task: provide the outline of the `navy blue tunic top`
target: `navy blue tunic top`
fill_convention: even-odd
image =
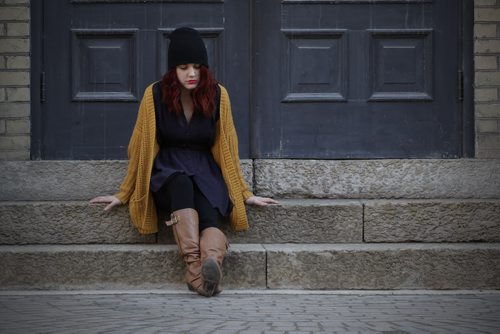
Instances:
[[[159,152],[154,161],[150,186],[152,192],[158,192],[170,175],[179,172],[189,175],[196,185],[212,206],[218,210],[222,216],[228,216],[232,208],[227,189],[220,169],[213,158],[210,150],[214,143],[216,132],[216,123],[220,115],[219,103],[220,95],[219,86],[216,95],[216,111],[213,117],[206,117],[200,112],[194,112],[188,124],[183,111],[179,114],[168,111],[167,106],[162,100],[161,82],[156,82],[153,87],[157,129],[157,138],[160,148]]]

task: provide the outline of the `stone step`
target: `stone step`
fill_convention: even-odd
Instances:
[[[0,161],[0,185],[0,201],[15,201],[88,200],[96,196],[116,193],[126,173],[127,167],[127,161],[108,160],[104,161],[62,161],[45,160],[41,161]],[[247,183],[252,187],[253,174],[253,164],[251,160],[241,160],[242,172]]]
[[[242,161],[242,169],[245,178],[256,194],[281,198],[387,199],[400,198],[404,199],[477,198],[493,198],[500,199],[500,159],[464,159],[446,160],[440,159],[408,160],[297,160],[247,159]],[[86,200],[101,194],[114,194],[126,172],[127,161],[0,161],[0,197],[0,201],[29,200],[39,201],[56,200]]]
[[[291,160],[282,159],[275,160],[256,159],[254,163],[254,191],[263,196],[273,196],[279,198],[343,198],[366,199],[387,199],[400,198],[404,199],[481,198],[500,198],[500,159],[462,159],[446,160],[442,159],[408,160]]]
[[[364,242],[410,242],[414,241],[421,242],[472,242],[476,241],[495,242],[500,242],[500,200],[448,200],[385,200],[363,201],[364,205],[363,217],[364,217],[363,232]]]
[[[265,245],[267,256],[267,287],[273,289],[419,289],[498,289],[500,285],[500,243],[468,243],[466,244],[386,244],[308,245],[304,244],[287,246],[279,245]]]
[[[468,243],[464,244],[318,244],[276,244],[270,245],[248,244],[233,244],[224,263],[224,287],[234,289],[429,289],[500,289],[500,243]],[[185,288],[182,283],[183,265],[176,253],[176,247],[172,245],[30,245],[26,246],[0,246],[0,290],[30,289],[118,289]]]
[[[58,290],[73,289],[96,289],[157,288],[186,287],[182,284],[184,273],[184,266],[179,257],[176,245],[38,245],[16,246],[0,246],[0,290],[27,289],[54,289]],[[261,245],[233,245],[224,263],[224,285],[228,287],[257,288],[265,288],[265,251]]]
[[[345,243],[376,242],[404,242],[408,241],[431,242],[466,242],[477,241],[500,242],[500,200],[322,200],[318,199],[288,200],[279,200],[280,204],[266,207],[248,207],[250,230],[243,232],[234,232],[226,228],[230,241],[236,243]],[[86,201],[52,202],[0,202],[0,244],[109,244],[132,243],[174,243],[171,230],[160,224],[160,234],[143,236],[137,233],[130,221],[126,207],[121,207],[109,212],[103,212],[103,205],[91,205]]]
[[[111,212],[103,212],[103,205],[91,205],[87,201],[53,202],[0,202],[0,244],[69,244],[108,243],[114,244],[123,243],[157,243],[156,235],[140,236],[132,226],[126,207],[121,207]],[[225,228],[232,243],[273,243],[296,242],[316,243],[337,242],[362,242],[362,204],[358,201],[336,200],[281,200],[280,205],[264,207],[248,207],[251,228],[244,232],[235,232]],[[171,229],[160,223],[159,243],[174,243]]]

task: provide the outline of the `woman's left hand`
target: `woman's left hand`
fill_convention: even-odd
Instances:
[[[279,203],[275,200],[271,198],[255,196],[251,196],[253,197],[249,197],[245,202],[247,204],[261,206],[266,206],[270,204],[277,204]]]

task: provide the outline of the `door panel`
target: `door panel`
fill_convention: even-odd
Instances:
[[[255,12],[267,15],[255,15],[256,49],[256,75],[266,83],[256,86],[255,106],[258,122],[255,128],[255,156],[265,158],[410,158],[459,157],[461,153],[461,106],[457,93],[457,77],[460,56],[459,23],[459,3],[451,0],[419,1],[290,1],[258,1]],[[267,73],[281,73],[276,76]]]
[[[52,0],[44,2],[44,45],[42,70],[45,74],[45,100],[42,104],[42,130],[41,159],[125,159],[127,146],[136,118],[139,103],[146,86],[161,78],[167,67],[168,36],[176,27],[189,26],[199,29],[207,47],[210,67],[219,81],[228,88],[232,101],[234,117],[240,140],[241,157],[249,157],[248,109],[249,103],[249,80],[241,80],[241,75],[248,77],[250,58],[250,45],[245,37],[249,35],[249,4],[242,2],[205,1],[201,2],[177,1],[75,1]],[[241,39],[230,38],[226,33],[226,29],[239,32]],[[226,62],[227,55],[239,55],[238,61]]]

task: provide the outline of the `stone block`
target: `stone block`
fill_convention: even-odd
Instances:
[[[6,95],[5,90],[4,88],[0,88],[0,102],[2,102],[6,101]]]
[[[88,200],[98,195],[115,194],[126,173],[127,161],[110,160],[92,161],[46,161],[8,161],[0,162],[0,185],[0,200],[30,200],[38,201],[63,200],[67,201],[74,200]],[[249,184],[252,179],[252,160],[242,160],[241,164],[244,176]]]
[[[4,136],[0,137],[0,150],[14,150],[29,149],[30,147],[30,137],[28,136]]]
[[[6,88],[7,98],[8,102],[29,102],[30,100],[30,88],[18,87],[15,88]]]
[[[487,102],[498,101],[498,89],[496,88],[478,88],[480,89],[475,89],[475,102]]]
[[[484,6],[495,6],[497,0],[474,0],[474,7],[477,8]]]
[[[7,119],[6,123],[7,127],[7,134],[25,134],[30,135],[31,127],[31,123],[29,119]]]
[[[345,243],[362,242],[362,204],[356,201],[328,200],[305,200],[280,200],[280,204],[266,207],[248,207],[248,213],[250,227],[248,231],[234,233],[230,236],[231,242],[259,243]]]
[[[479,118],[500,118],[500,104],[498,103],[490,103],[488,104],[476,104],[475,107],[475,113],[476,119]]]
[[[27,21],[30,19],[30,15],[29,8],[27,7],[3,7],[0,11],[0,21]]]
[[[30,104],[28,103],[0,103],[0,117],[3,118],[8,118],[13,117],[17,118],[22,117],[29,117],[30,115]]]
[[[240,162],[241,169],[243,177],[251,191],[253,190],[253,161],[250,159],[241,159]]]
[[[498,67],[498,59],[496,55],[489,55],[487,56],[475,56],[474,58],[474,62],[475,70],[496,70]]]
[[[424,242],[472,242],[476,241],[495,242],[500,242],[500,200],[416,200],[410,201],[405,200],[366,201],[364,208],[364,242],[407,242],[411,241]]]
[[[29,69],[30,67],[30,57],[26,56],[6,56],[6,67],[9,69]]]
[[[289,160],[283,159],[271,160],[255,160],[255,166],[254,189],[257,194],[279,198],[337,198],[380,199],[397,198],[420,199],[445,198],[500,198],[500,160],[457,159],[453,160],[430,159],[398,160]]]
[[[7,23],[7,36],[25,37],[29,37],[30,33],[30,27],[29,23],[23,23],[25,22],[20,23],[16,22],[17,23],[12,22],[14,23]]]
[[[108,212],[103,212],[104,204],[90,204],[86,201],[53,201],[34,202],[18,201],[16,202],[0,202],[0,244],[38,244],[151,243],[156,242],[155,235],[142,236],[136,232],[130,221],[127,207],[123,206]],[[248,206],[250,230],[243,232],[234,232],[225,224],[230,243],[343,243],[362,242],[363,228],[363,211],[361,202],[338,200],[282,200],[279,205],[262,208]],[[171,230],[160,223],[160,231],[158,237],[160,243],[175,244]]]
[[[484,40],[480,39],[476,39],[474,43],[474,51],[476,54],[479,53],[500,53],[500,40],[496,39],[490,39]]]
[[[0,85],[5,86],[28,86],[30,83],[30,76],[29,72],[21,71],[15,71],[17,72],[9,71],[4,71],[0,72]]]
[[[500,289],[500,244],[469,243],[467,244],[384,244],[318,245],[265,245],[267,253],[267,281],[269,289],[473,289]]]
[[[262,289],[266,288],[266,253],[262,245],[254,244],[234,244],[230,245],[228,254],[224,260],[223,265],[223,277],[222,286],[234,289],[242,289],[255,288]]]
[[[474,13],[474,22],[495,22],[499,21],[500,15],[500,8],[475,8]]]
[[[500,146],[496,149],[487,149],[489,148],[480,147],[476,148],[476,155],[478,158],[485,159],[500,159]]]
[[[184,266],[178,255],[176,246],[172,245],[82,245],[60,246],[43,245],[45,246],[0,246],[0,290],[31,289],[51,289],[56,290],[79,289],[140,289],[176,287],[188,290],[183,282]],[[231,247],[223,267],[224,273],[223,286],[233,288],[265,288],[265,251],[260,245],[240,245]]]
[[[0,135],[4,135],[6,132],[6,121],[0,119]]]
[[[4,162],[0,163],[4,171],[0,177],[0,181],[6,185],[0,189],[0,200],[40,200],[44,201],[55,200],[89,200],[97,195],[113,194],[117,192],[121,181],[126,173],[127,161],[48,161]]]
[[[474,36],[477,38],[481,38],[490,37],[495,38],[497,35],[497,26],[496,22],[491,24],[475,24],[474,27]]]
[[[479,71],[475,72],[475,82],[476,86],[500,86],[500,71],[492,71],[484,72]]]
[[[4,151],[0,150],[0,160],[3,161],[20,161],[29,160],[30,158],[30,152],[29,148],[24,150],[8,150]]]
[[[0,244],[110,244],[133,243],[156,243],[156,235],[140,235],[135,229],[130,221],[127,207],[123,206],[115,209],[111,212],[103,212],[104,205],[91,204],[87,202],[55,202],[46,201],[42,202],[0,202],[0,214],[2,218],[0,224]]]
[[[0,43],[0,53],[26,53],[30,51],[30,43],[29,39],[24,38],[21,38],[17,39],[2,39],[2,43]]]
[[[500,132],[500,128],[499,125],[500,119],[477,119],[476,122],[476,133],[481,134],[488,133],[492,133],[497,134]]]
[[[71,246],[0,246],[1,257],[0,262],[3,269],[0,275],[0,289],[51,289],[55,290],[78,289],[103,289],[132,287],[166,287],[169,283],[180,284],[182,280],[183,265],[179,260],[175,246],[168,246],[160,247],[153,245],[149,246],[145,245],[128,246],[113,245],[107,246],[99,245]]]
[[[481,133],[483,134],[478,134],[476,138],[476,144],[477,146],[487,150],[499,150],[500,148],[500,134],[496,133]]]

